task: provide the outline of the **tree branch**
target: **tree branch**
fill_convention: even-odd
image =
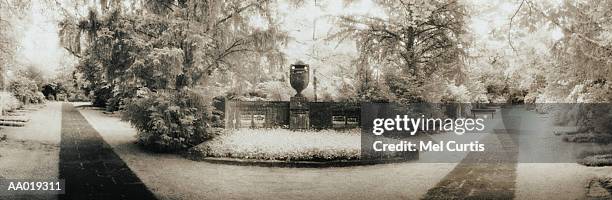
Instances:
[[[516,51],[516,50],[513,45],[511,39],[511,34],[513,21],[516,16],[522,7],[526,0],[522,0],[520,4],[510,19],[509,25],[508,36],[508,41],[509,45],[512,49],[515,53]]]
[[[215,23],[215,27],[220,25],[221,24],[225,22],[234,16],[241,13],[242,12],[253,6],[260,4],[269,0],[256,0],[258,1],[249,4],[243,7],[239,8],[235,11],[231,13],[225,17],[221,19]]]
[[[553,18],[545,13],[541,10],[536,8],[535,7],[530,1],[526,1],[529,6],[534,10],[538,11],[538,13],[564,31],[564,33],[568,33],[574,35],[579,38],[587,42],[595,45],[601,48],[602,48],[610,53],[612,53],[612,49],[609,47],[605,45],[601,44],[597,41],[586,36],[584,34],[578,33],[562,25],[561,24],[557,19]]]
[[[63,48],[73,55],[78,58],[81,58],[80,54],[75,52],[69,48],[65,47]]]

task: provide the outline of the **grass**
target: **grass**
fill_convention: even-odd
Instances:
[[[292,131],[285,129],[242,129],[237,131],[227,132],[209,141],[203,143],[191,149],[191,154],[197,157],[214,157],[246,159],[269,160],[306,161],[352,160],[356,160],[360,158],[361,152],[361,141],[360,130],[356,129],[344,131],[325,130],[319,131]]]

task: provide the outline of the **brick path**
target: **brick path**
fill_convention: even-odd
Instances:
[[[62,130],[60,149],[60,160],[59,165],[60,179],[66,179],[66,194],[58,196],[61,199],[155,199],[155,197],[140,180],[102,138],[99,134],[78,111],[72,104],[66,103],[62,107]]]

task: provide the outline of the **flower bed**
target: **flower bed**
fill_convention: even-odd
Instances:
[[[309,161],[350,160],[355,160],[359,159],[361,152],[360,142],[361,142],[360,132],[358,129],[343,131],[326,130],[318,131],[299,131],[295,132],[284,129],[242,129],[237,131],[227,132],[209,141],[203,143],[191,149],[192,155],[198,157],[215,157],[244,159],[267,160]]]

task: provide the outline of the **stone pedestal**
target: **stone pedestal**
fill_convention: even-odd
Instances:
[[[290,99],[290,109],[289,116],[290,120],[289,127],[291,130],[310,129],[309,111],[308,104],[308,99],[300,93],[308,86],[309,80],[309,66],[301,61],[296,62],[298,63],[291,65],[290,74],[290,83],[292,87],[296,90],[296,95]]]
[[[290,120],[289,128],[292,130],[301,130],[310,128],[309,114],[308,101],[305,97],[300,95],[300,96],[291,97],[290,102],[290,110],[289,114]]]

